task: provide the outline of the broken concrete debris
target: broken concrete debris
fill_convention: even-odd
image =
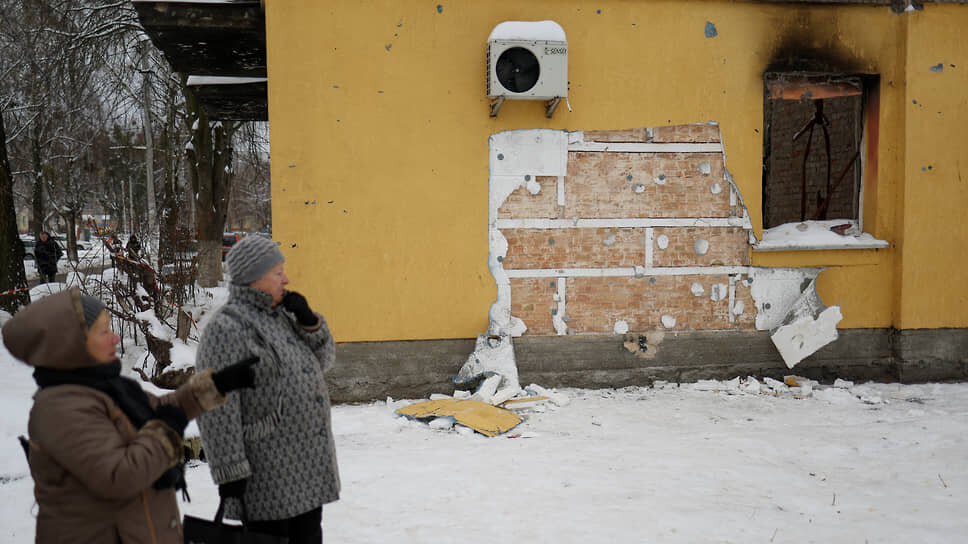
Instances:
[[[451,381],[456,385],[483,380],[475,393],[474,400],[497,404],[518,395],[521,390],[519,383],[512,339],[509,334],[480,334],[477,339],[474,351]],[[500,402],[493,402],[497,396]]]
[[[745,378],[736,377],[728,381],[702,380],[692,384],[682,384],[682,387],[690,387],[694,390],[721,393],[729,395],[763,395],[781,398],[803,399],[814,398],[833,403],[856,400],[869,404],[879,404],[886,401],[870,391],[867,386],[855,386],[852,381],[836,379],[832,385],[823,385],[816,381],[800,376],[788,375],[781,381],[766,376],[759,380],[755,377],[749,376]],[[657,382],[653,386],[656,390],[676,386],[665,382]]]
[[[474,351],[452,379],[456,388],[453,397],[440,394],[431,395],[431,400],[417,403],[396,410],[396,414],[427,422],[431,428],[449,430],[458,425],[475,431],[490,437],[502,434],[520,424],[523,418],[511,409],[529,409],[546,401],[560,407],[568,403],[567,397],[534,384],[522,389],[519,384],[512,340],[510,334],[480,334]],[[474,389],[473,394],[467,389]]]

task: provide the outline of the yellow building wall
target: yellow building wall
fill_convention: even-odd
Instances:
[[[905,87],[909,15],[895,15],[886,7],[803,6],[715,1],[540,1],[440,2],[266,0],[274,237],[281,242],[292,284],[328,317],[338,341],[468,338],[485,331],[496,288],[487,268],[488,136],[497,132],[526,128],[576,130],[615,129],[715,121],[722,125],[727,165],[745,200],[757,235],[761,234],[763,72],[780,50],[818,51],[847,71],[882,75],[878,178],[865,189],[865,230],[895,244],[900,238],[902,176],[914,174],[915,164],[905,165],[904,147],[921,136],[905,129],[905,115],[912,113]],[[484,78],[486,41],[493,27],[504,20],[556,20],[568,35],[571,110],[564,104],[547,120],[541,102],[507,101],[496,118],[489,118]],[[844,318],[840,327],[891,327],[899,310],[897,249],[754,254],[754,266],[834,266],[820,275],[819,291],[826,304],[840,304]],[[946,48],[956,39],[937,40],[932,36],[935,7],[929,5],[912,28],[911,38],[938,42],[937,47],[910,52],[926,67],[955,57]],[[935,145],[923,141],[924,153],[949,172],[957,165],[954,138],[945,157],[934,152]],[[931,85],[919,92],[955,107],[958,99]],[[963,80],[967,62],[940,75],[947,81]],[[905,284],[921,282],[914,270],[905,269]],[[930,222],[907,237],[935,230]],[[933,316],[952,325],[950,312]],[[715,26],[716,36],[706,37],[707,22]],[[916,254],[933,259],[927,246]],[[905,304],[916,320],[923,313]]]
[[[900,282],[901,288],[899,328],[968,327],[968,218],[968,57],[968,43],[962,31],[968,26],[968,6],[927,6],[925,10],[910,17],[907,65],[905,168],[903,227],[899,237],[901,252]]]

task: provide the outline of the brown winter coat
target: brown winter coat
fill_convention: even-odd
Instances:
[[[151,420],[138,431],[110,396],[82,385],[59,385],[42,389],[35,395],[28,426],[31,446],[29,462],[35,485],[35,497],[38,505],[36,543],[183,543],[181,523],[173,488],[157,490],[152,485],[165,471],[175,465],[182,455],[180,435],[159,420]],[[3,340],[13,355],[33,366],[61,369],[74,369],[97,364],[86,352],[86,329],[77,289],[71,289],[48,297],[23,309],[3,327]],[[224,402],[224,397],[215,390],[210,371],[198,374],[176,391],[159,398],[148,395],[153,405],[159,402],[177,404],[191,418]]]

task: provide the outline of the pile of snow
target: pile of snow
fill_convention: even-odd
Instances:
[[[806,221],[797,223],[788,223],[763,231],[763,239],[756,244],[755,249],[762,251],[796,249],[804,250],[815,249],[866,248],[885,248],[891,246],[888,242],[874,238],[871,234],[862,232],[855,220]]]

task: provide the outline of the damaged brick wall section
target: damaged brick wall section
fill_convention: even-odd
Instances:
[[[713,123],[608,131],[564,132],[548,130],[509,131],[491,136],[491,207],[490,212],[491,268],[498,286],[498,301],[491,310],[491,334],[515,328],[525,335],[630,335],[650,331],[723,330],[754,329],[757,307],[751,294],[749,257],[753,231],[743,202],[727,173],[719,126]]]

